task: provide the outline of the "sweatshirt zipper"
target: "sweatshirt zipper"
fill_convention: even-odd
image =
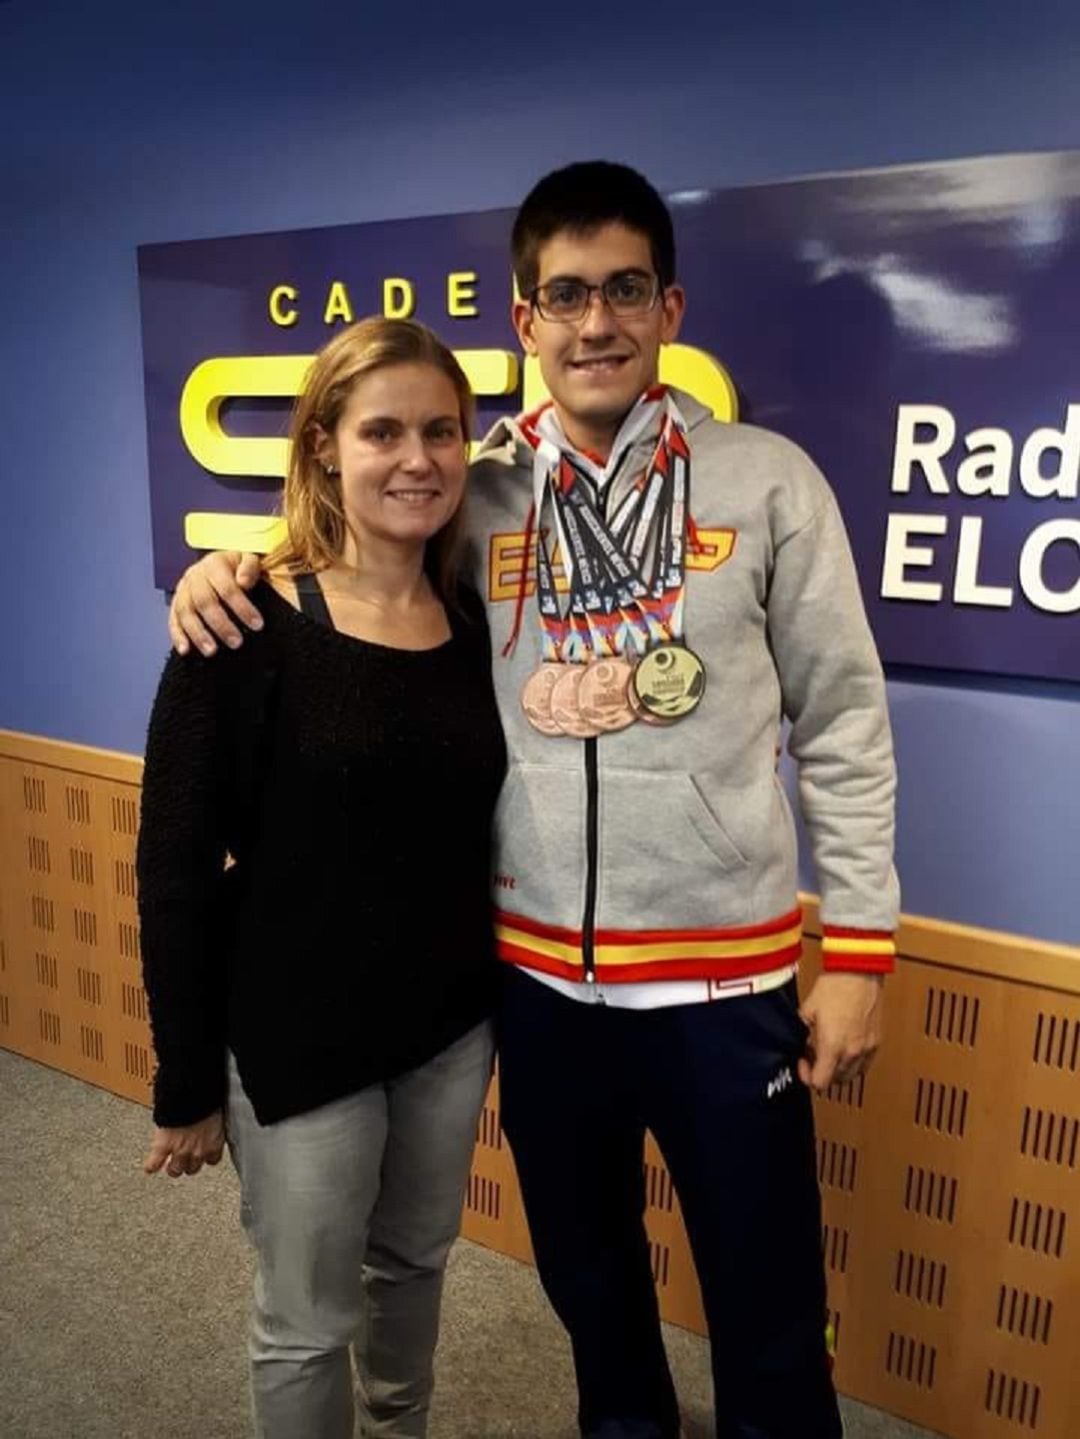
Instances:
[[[598,856],[598,763],[596,738],[589,738],[583,741],[585,748],[586,795],[586,881],[582,931],[582,948],[585,983],[595,986],[595,920]]]
[[[595,966],[595,918],[598,878],[598,800],[599,786],[597,738],[584,739],[586,782],[586,881],[582,929],[582,952],[585,984],[593,987],[597,982]],[[597,508],[602,519],[606,517],[607,499],[611,492],[614,481],[629,453],[629,448],[619,459],[606,486],[596,494]]]

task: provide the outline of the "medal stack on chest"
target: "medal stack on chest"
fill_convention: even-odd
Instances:
[[[684,422],[669,392],[661,386],[646,393],[625,421],[612,450],[609,472],[651,426],[659,422],[658,438],[651,457],[629,491],[609,516],[602,482],[605,474],[577,453],[567,453],[535,418],[522,424],[522,431],[534,451],[534,511],[536,526],[536,590],[544,660],[523,687],[522,704],[529,722],[544,735],[589,738],[621,730],[636,722],[666,727],[694,712],[704,692],[705,672],[701,661],[684,643],[686,534],[689,514],[690,451]],[[557,538],[569,589],[564,596],[556,589],[550,536]]]

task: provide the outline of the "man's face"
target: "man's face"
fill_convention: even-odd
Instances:
[[[599,291],[592,291],[585,314],[575,321],[547,319],[526,299],[514,304],[514,323],[525,352],[538,357],[544,379],[569,437],[578,443],[598,444],[605,435],[609,444],[621,422],[642,391],[657,380],[660,345],[676,339],[685,304],[682,288],[673,285],[660,294],[655,305],[639,314],[616,316]],[[648,237],[617,222],[588,233],[560,231],[539,250],[538,285],[573,279],[597,286],[618,276],[655,276]]]

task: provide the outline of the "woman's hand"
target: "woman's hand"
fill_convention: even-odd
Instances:
[[[192,1125],[176,1128],[156,1127],[143,1167],[146,1174],[156,1173],[163,1168],[171,1178],[197,1174],[204,1164],[215,1165],[221,1160],[225,1142],[224,1115],[219,1110]]]

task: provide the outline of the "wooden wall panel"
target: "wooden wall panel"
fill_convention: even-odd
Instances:
[[[850,1228],[844,1273],[829,1270],[831,1303],[842,1315],[836,1377],[842,1390],[921,1424],[955,1436],[1033,1433],[1064,1439],[1079,1432],[1080,1406],[1068,1335],[1080,1318],[1080,1243],[1077,1163],[1080,1158],[1080,1099],[1073,1070],[1080,997],[1058,990],[929,963],[907,952],[888,987],[887,1041],[854,1109],[836,1089],[817,1103],[819,1146],[846,1143],[857,1156],[859,1178],[852,1194],[823,1185],[827,1261],[832,1226]],[[1063,978],[1060,950],[1051,956],[1054,982]],[[1037,980],[1040,946],[1031,944],[1031,974]],[[990,935],[982,958],[994,969]]]
[[[0,933],[5,965],[0,972],[0,1044],[132,1099],[148,1100],[152,1061],[139,967],[134,861],[141,765],[136,759],[0,733]]]
[[[1073,1359],[1074,1335],[1080,1331],[1080,950],[913,917],[901,925],[899,970],[887,983],[886,1043],[869,1077],[831,1090],[816,1102],[824,1254],[837,1347],[837,1380],[842,1391],[958,1439],[1036,1435],[1043,1439],[1074,1439],[1080,1432],[1080,1388]],[[141,763],[134,758],[0,731],[0,1045],[146,1103],[153,1062],[140,974],[133,862]],[[500,1127],[496,1075],[481,1118],[464,1214],[464,1232],[474,1240],[529,1262],[531,1251],[512,1159]],[[675,1192],[652,1138],[646,1146],[646,1219],[662,1313],[674,1322],[703,1333],[701,1302]],[[820,963],[816,906],[807,901],[804,985],[811,983]]]

